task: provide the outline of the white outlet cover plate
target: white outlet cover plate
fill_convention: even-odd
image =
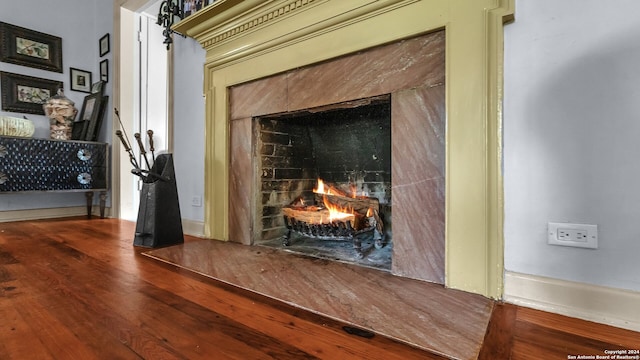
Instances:
[[[566,223],[556,223],[548,222],[548,244],[555,245],[584,248],[593,249],[598,249],[598,236],[597,225]],[[559,231],[587,231],[587,238],[583,241],[563,240],[558,237]]]
[[[192,198],[191,205],[195,207],[201,207],[202,205],[202,197],[198,196],[193,196]]]

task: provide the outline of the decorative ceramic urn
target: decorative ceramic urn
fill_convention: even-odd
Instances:
[[[59,89],[57,94],[48,99],[43,106],[46,115],[50,120],[50,135],[51,139],[64,140],[72,140],[72,133],[73,123],[77,114],[78,110],[74,107],[75,103],[69,99],[64,94],[63,89]]]

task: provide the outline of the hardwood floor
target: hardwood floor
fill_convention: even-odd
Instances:
[[[0,359],[361,359],[441,359],[445,357],[369,332],[360,333],[346,324],[141,255],[146,250],[132,247],[133,223],[112,219],[73,219],[0,223]],[[605,350],[631,350],[640,348],[639,333],[504,304],[496,304],[478,358],[487,359],[567,359],[569,355],[603,355]]]

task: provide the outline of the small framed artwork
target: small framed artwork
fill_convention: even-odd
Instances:
[[[2,110],[6,111],[44,115],[43,103],[52,96],[56,95],[58,90],[64,87],[62,82],[5,72],[0,72],[1,94]]]
[[[88,133],[89,128],[91,128],[91,124],[97,122],[100,112],[102,104],[102,97],[100,93],[96,93],[85,96],[82,107],[80,111],[80,115],[77,121],[77,125],[81,130],[76,134],[72,134],[72,137],[76,137],[80,140],[86,140],[89,135]],[[74,125],[74,131],[75,129],[75,124]]]
[[[88,124],[84,139],[86,141],[96,141],[98,136],[104,115],[106,109],[108,104],[109,98],[108,96],[102,96],[101,98],[97,115],[94,119],[90,120]]]
[[[91,120],[94,115],[97,114],[97,110],[99,109],[99,105],[101,96],[98,94],[92,94],[85,96],[78,121],[86,121]]]
[[[106,83],[108,82],[109,75],[108,74],[109,72],[108,59],[107,59],[100,61],[100,80]]]
[[[79,121],[74,121],[72,128],[72,135],[71,139],[74,140],[84,140],[88,125],[89,121],[81,121],[77,120]]]
[[[63,72],[62,61],[62,38],[2,22],[0,22],[0,57],[0,61],[62,73]]]
[[[92,76],[91,72],[74,68],[70,68],[70,86],[71,90],[83,92],[87,93],[91,93],[92,85]]]
[[[100,81],[93,83],[91,89],[91,93],[93,94],[98,93],[102,95],[104,92],[104,81],[100,80]]]
[[[99,54],[101,57],[109,53],[110,51],[110,34],[108,33],[99,39]]]

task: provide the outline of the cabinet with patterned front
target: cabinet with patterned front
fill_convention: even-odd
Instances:
[[[108,185],[108,144],[96,142],[55,140],[12,137],[1,136],[0,141],[0,192],[47,191],[89,191],[106,190]]]

